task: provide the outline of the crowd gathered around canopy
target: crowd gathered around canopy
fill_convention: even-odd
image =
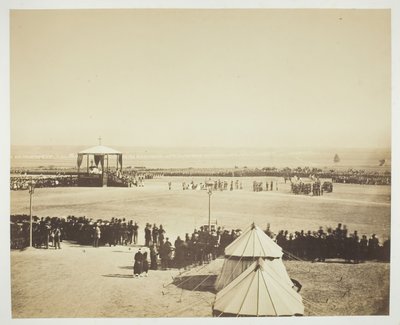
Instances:
[[[144,186],[144,180],[162,176],[171,176],[192,177],[196,176],[211,177],[252,177],[256,176],[277,177],[282,178],[286,181],[291,179],[308,178],[312,176],[321,179],[329,179],[334,183],[353,184],[376,185],[391,185],[391,175],[390,171],[384,171],[357,169],[337,170],[333,169],[325,170],[318,168],[305,167],[287,168],[266,167],[261,169],[256,168],[254,169],[246,168],[231,170],[220,170],[206,169],[202,170],[184,169],[147,169],[143,168],[139,170],[129,167],[122,170],[118,169],[117,170],[111,169],[108,172],[109,176],[115,180],[123,182],[126,186]],[[68,173],[60,169],[41,170],[15,169],[11,171],[10,186],[10,190],[26,190],[32,177],[36,183],[35,187],[44,187],[77,186],[77,174],[72,169]],[[225,190],[242,189],[241,181],[236,180],[224,181],[213,181],[214,190],[221,189]],[[185,183],[181,184],[184,189],[198,189],[209,185],[205,183],[199,184]],[[295,189],[293,192],[302,192],[294,185]],[[259,191],[259,185],[256,191]]]
[[[95,219],[84,217],[69,216],[65,218],[53,217],[33,217],[33,229],[32,245],[37,248],[61,248],[59,243],[65,240],[72,241],[82,245],[102,246],[131,245],[138,245],[140,237],[144,239],[144,246],[149,248],[150,258],[154,259],[150,265],[150,269],[156,269],[158,259],[160,259],[162,269],[176,267],[181,268],[189,265],[206,263],[219,256],[224,255],[224,249],[241,234],[241,229],[233,229],[229,230],[213,225],[209,231],[206,225],[194,230],[191,234],[187,233],[183,236],[179,236],[173,241],[168,237],[166,229],[161,225],[147,223],[141,231],[137,222],[123,218],[112,218],[111,220]],[[268,224],[265,233],[273,239],[284,251],[284,258],[323,262],[327,259],[342,259],[346,261],[356,263],[367,260],[390,260],[390,240],[385,241],[381,244],[375,233],[368,237],[364,234],[360,237],[357,231],[349,233],[347,227],[339,223],[336,228],[329,228],[325,230],[321,227],[315,231],[306,231],[302,230],[290,233],[286,230],[281,230],[275,235]],[[21,249],[29,245],[30,231],[29,215],[12,215],[11,220],[11,249]]]
[[[71,187],[77,185],[77,176],[57,174],[56,175],[36,176],[34,177],[22,175],[23,176],[14,176],[10,178],[10,190],[26,190],[29,188],[29,184],[34,180],[35,188],[60,187]]]

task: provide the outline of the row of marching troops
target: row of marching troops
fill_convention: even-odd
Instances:
[[[255,192],[259,192],[264,191],[263,184],[263,182],[261,182],[253,181],[253,191]],[[274,189],[274,183],[273,181],[269,182],[267,181],[265,184],[265,191],[273,191]],[[275,190],[278,191],[278,182],[275,182]]]
[[[214,181],[210,180],[206,180],[205,183],[201,183],[197,184],[192,181],[190,183],[182,182],[182,189],[185,190],[190,190],[205,189],[210,188],[215,191],[220,190],[218,191],[228,190],[233,191],[234,189],[237,190],[242,190],[243,188],[242,182],[239,182],[239,180],[234,180],[236,181],[231,180],[230,183],[227,181],[216,180]],[[171,190],[172,184],[171,182],[168,182],[169,189]]]
[[[210,181],[207,181],[212,183],[212,189],[216,191],[216,190],[220,190],[220,191],[224,190],[228,190],[228,185],[230,191],[237,190],[241,190],[243,189],[242,182],[238,180],[233,181],[232,179],[230,182],[230,183],[227,181],[222,181],[219,179],[213,182],[209,180]]]
[[[381,247],[378,237],[373,233],[369,238],[364,234],[360,238],[357,231],[349,234],[346,226],[339,223],[336,229],[329,228],[325,232],[321,226],[318,231],[297,231],[293,234],[282,230],[275,236],[275,240],[280,247],[285,251],[301,259],[323,262],[327,259],[333,259],[338,258],[343,259],[347,262],[359,263],[368,260],[379,260],[390,261],[390,240],[386,240]],[[274,237],[269,230],[265,232],[271,237]]]
[[[323,195],[325,187],[318,181],[311,183],[306,183],[299,181],[301,182],[295,183],[291,183],[291,192],[295,194],[303,194],[308,195],[311,193],[315,196],[319,196]]]
[[[338,183],[360,184],[371,185],[390,185],[391,183],[391,179],[389,175],[389,177],[381,176],[377,176],[355,175],[353,176],[332,176],[333,182]]]
[[[36,188],[53,187],[65,187],[76,186],[77,182],[77,178],[70,175],[53,175],[51,176],[37,176],[33,177],[27,176],[19,176],[10,178],[10,190],[27,190],[30,182],[34,181]]]

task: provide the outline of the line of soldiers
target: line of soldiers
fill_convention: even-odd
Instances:
[[[343,259],[347,262],[351,262],[358,263],[367,260],[379,260],[390,261],[390,240],[386,240],[381,247],[377,237],[373,233],[369,239],[365,234],[360,238],[357,231],[349,234],[346,226],[339,223],[335,229],[329,228],[325,232],[321,226],[318,231],[297,231],[293,234],[281,229],[275,237],[276,243],[284,250],[302,259],[324,262],[327,259],[333,259],[338,258]],[[272,238],[275,238],[268,227],[265,233]]]
[[[391,183],[391,179],[389,175],[389,177],[375,176],[373,175],[369,176],[355,175],[353,176],[333,176],[332,178],[333,182],[338,183],[358,184],[373,185],[390,185]]]
[[[264,191],[263,182],[261,182],[253,181],[253,191],[255,192],[259,192]],[[265,191],[273,191],[274,189],[274,181],[269,181],[271,182],[266,181],[265,184]],[[275,190],[278,191],[278,182],[275,182]]]
[[[27,190],[29,184],[31,180],[34,180],[36,188],[53,187],[65,187],[76,186],[77,182],[76,176],[68,175],[54,175],[50,176],[36,176],[32,177],[28,176],[22,176],[10,177],[10,190]]]

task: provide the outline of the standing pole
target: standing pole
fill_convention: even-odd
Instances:
[[[32,176],[31,175],[31,179],[28,185],[28,188],[30,196],[30,247],[33,247],[33,232],[32,207],[32,198],[34,191],[34,184]]]
[[[208,191],[209,199],[209,208],[208,223],[208,232],[211,233],[211,196],[212,192],[210,188]]]
[[[31,188],[29,188],[30,200],[30,245],[28,246],[33,247],[33,231],[32,227],[33,229],[32,212],[32,193]],[[31,184],[30,186],[32,186]]]

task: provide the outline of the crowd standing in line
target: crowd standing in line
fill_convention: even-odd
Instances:
[[[34,179],[36,188],[57,187],[71,187],[77,185],[77,176],[56,174],[58,175],[47,176],[49,175],[43,176],[44,175],[32,177],[28,176],[14,176],[10,177],[10,190],[27,190],[30,183]]]
[[[190,183],[182,182],[182,190],[201,190],[210,189],[215,191],[219,191],[230,190],[230,191],[237,190],[242,190],[243,189],[242,182],[237,179],[236,180],[232,180],[229,182],[225,180],[214,180],[208,179],[210,180],[205,180],[205,182],[198,183],[198,184],[193,181],[189,182]],[[173,183],[169,182],[168,183],[169,190],[171,190],[172,184]]]
[[[359,263],[368,260],[390,260],[390,239],[381,244],[374,233],[368,238],[364,233],[360,238],[357,231],[349,234],[346,226],[339,223],[335,229],[329,228],[325,230],[321,227],[316,231],[297,231],[290,233],[286,230],[281,230],[275,235],[271,232],[269,224],[265,232],[269,236],[287,253],[286,257],[293,257],[315,262],[323,262],[327,259],[343,259],[347,262]],[[191,265],[202,265],[224,254],[224,248],[241,234],[241,229],[226,230],[221,227],[212,227],[210,232],[207,225],[194,230],[191,234],[186,233],[184,237],[178,236],[173,244],[167,236],[163,225],[159,225],[147,223],[144,229],[145,246],[149,249],[150,269],[154,270],[158,268],[158,260],[160,260],[161,269],[168,269],[172,267],[185,268]],[[37,248],[61,248],[60,243],[64,240],[74,241],[82,245],[102,246],[131,245],[137,245],[139,225],[135,222],[128,221],[124,218],[113,218],[109,221],[100,219],[96,220],[84,217],[69,216],[65,218],[52,217],[40,218],[35,217],[33,224],[33,246]],[[13,215],[11,219],[11,248],[20,249],[29,245],[29,215]]]
[[[298,258],[315,262],[323,262],[327,259],[342,259],[348,262],[358,263],[368,260],[379,260],[390,261],[390,239],[386,240],[381,247],[376,234],[372,234],[369,239],[365,233],[360,237],[357,231],[349,234],[347,227],[339,223],[334,230],[331,226],[325,230],[321,227],[316,231],[297,231],[290,233],[286,230],[280,230],[276,236],[270,231],[269,225],[265,233],[275,240],[278,245],[285,251]]]
[[[278,190],[278,182],[276,181],[272,181],[272,180],[270,181],[266,181],[265,184],[265,191],[274,191],[274,188],[277,192]],[[255,192],[259,192],[264,191],[264,184],[263,182],[253,181],[253,191]]]

